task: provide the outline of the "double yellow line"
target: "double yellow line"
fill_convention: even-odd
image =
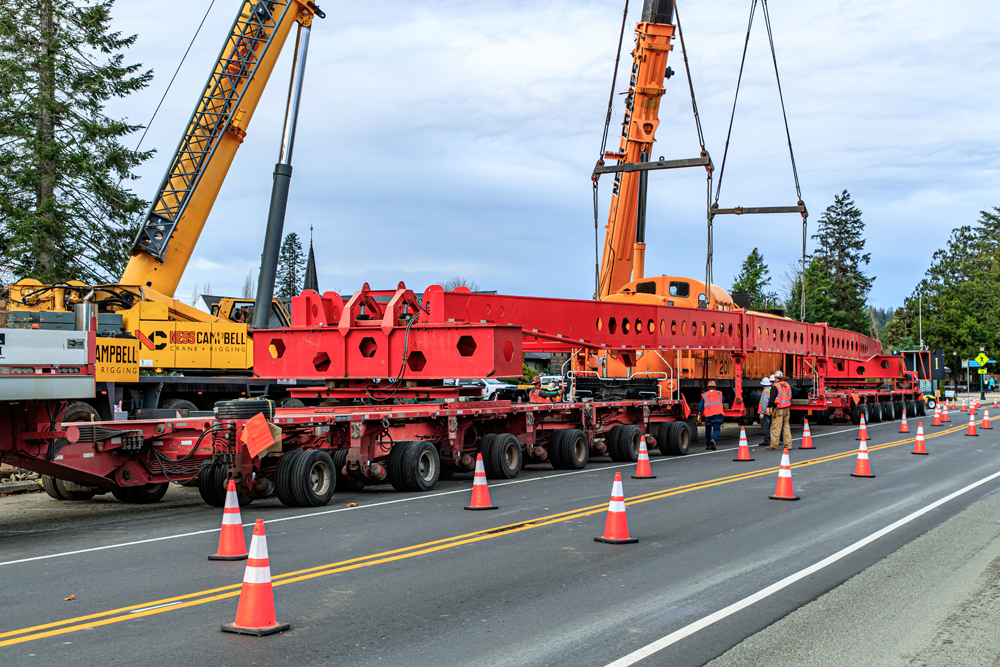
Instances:
[[[594,505],[504,526],[465,534],[277,575],[273,577],[273,586],[280,586],[343,572],[402,560],[596,514],[606,511],[607,503]],[[235,584],[53,622],[0,633],[0,647],[13,645],[121,622],[234,597],[240,594],[241,584]],[[779,467],[762,469],[639,495],[626,500],[626,505],[635,505],[689,492],[775,474]],[[852,451],[820,457],[794,464],[792,468],[800,468],[855,456],[857,451]],[[914,437],[869,447],[870,452],[915,442]],[[959,426],[925,435],[926,440],[964,430],[968,426]]]

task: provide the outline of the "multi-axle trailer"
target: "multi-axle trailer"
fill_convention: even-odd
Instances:
[[[473,293],[431,286],[419,297],[401,283],[395,291],[374,291],[365,286],[345,301],[338,294],[307,291],[292,300],[292,326],[254,332],[255,370],[261,378],[295,378],[323,381],[317,386],[290,389],[307,407],[277,408],[269,400],[221,401],[212,413],[193,413],[187,418],[71,423],[72,399],[85,399],[87,380],[93,393],[94,333],[18,331],[20,337],[43,333],[64,337],[65,358],[42,354],[0,359],[0,459],[45,475],[50,496],[81,500],[107,490],[126,502],[153,502],[163,496],[169,483],[197,479],[205,502],[222,505],[226,480],[235,480],[243,501],[275,495],[286,505],[323,506],[338,485],[351,488],[387,481],[399,490],[427,490],[441,477],[472,470],[479,453],[490,477],[514,478],[524,464],[548,463],[557,468],[584,468],[591,456],[607,456],[616,461],[636,461],[641,437],[664,455],[685,455],[691,439],[698,378],[631,373],[624,377],[607,377],[593,359],[610,354],[630,368],[645,353],[666,359],[699,358],[701,368],[726,364],[732,381],[723,387],[729,420],[753,420],[760,389],[754,381],[744,383],[743,368],[778,357],[796,389],[792,412],[819,421],[842,419],[879,421],[924,413],[918,385],[896,356],[883,356],[878,342],[856,333],[740,310],[727,311]],[[570,351],[573,363],[568,391],[552,403],[464,400],[466,390],[442,379],[520,376],[524,350]]]

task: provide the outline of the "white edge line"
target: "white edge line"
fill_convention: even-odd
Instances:
[[[819,571],[931,511],[969,491],[1000,477],[1000,472],[996,472],[948,495],[910,514],[827,557],[771,585],[720,610],[702,618],[607,665],[607,667],[626,667],[634,664],[727,617],[734,614]]]
[[[139,545],[168,540],[219,532],[221,528],[204,530],[89,548],[6,561],[0,562],[0,567],[34,561]],[[464,488],[453,490],[362,505],[350,508],[346,507],[266,520],[265,524],[297,520],[336,513],[378,507],[400,503],[434,498],[459,493],[468,493],[469,489]],[[592,468],[525,479],[517,479],[502,483],[490,484],[491,488],[497,488],[509,485],[545,480],[600,470],[630,467],[635,464],[627,463],[618,465],[609,465],[596,469]],[[701,452],[680,457],[664,457],[655,460],[666,463],[695,457],[722,453],[728,451],[736,451],[736,447]],[[850,432],[856,430],[852,428],[844,430],[813,435],[814,438]],[[255,522],[243,523],[243,527],[253,526]],[[889,424],[884,422],[872,426]],[[794,441],[802,438],[793,438]]]

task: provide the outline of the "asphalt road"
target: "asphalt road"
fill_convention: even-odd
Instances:
[[[385,486],[336,495],[330,506],[316,510],[285,508],[274,501],[243,508],[244,524],[265,518],[279,618],[293,626],[284,634],[258,638],[222,634],[219,625],[233,621],[244,564],[207,561],[216,546],[221,511],[184,502],[149,517],[133,512],[86,523],[43,519],[0,535],[0,662],[11,665],[38,658],[57,664],[429,665],[701,665],[837,586],[1000,487],[1000,428],[975,438],[963,436],[966,421],[956,411],[950,428],[928,428],[928,457],[910,455],[911,435],[897,435],[898,423],[869,425],[873,479],[851,478],[857,444],[850,426],[813,427],[817,450],[791,450],[797,502],[771,501],[780,453],[754,449],[755,462],[733,463],[735,440],[724,439],[716,453],[695,446],[687,457],[652,459],[657,480],[631,480],[629,467],[598,461],[576,474],[531,468],[513,482],[491,485],[494,512],[465,512],[472,478],[457,478],[426,494],[398,493]],[[614,546],[593,541],[602,531],[614,472],[622,471],[631,532],[638,544]],[[69,504],[46,500],[55,516]]]

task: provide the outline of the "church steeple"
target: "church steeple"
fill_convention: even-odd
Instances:
[[[313,227],[311,224],[310,229],[310,245],[305,272],[303,290],[313,290],[319,292],[318,281],[313,245]]]

